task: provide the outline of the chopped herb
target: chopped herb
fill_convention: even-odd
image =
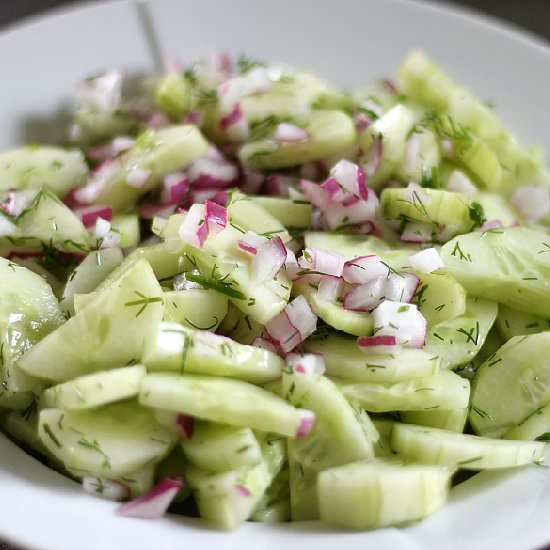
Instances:
[[[163,302],[163,297],[148,297],[136,290],[134,290],[134,294],[136,294],[140,299],[128,302],[124,304],[127,307],[137,306],[141,306],[136,314],[136,318],[140,316],[145,310],[149,304],[157,302]]]
[[[472,411],[482,418],[491,418],[489,414],[485,411],[484,410],[479,408],[472,404],[470,407]]]
[[[231,298],[241,300],[245,300],[246,296],[238,290],[231,287],[232,283],[228,283],[222,280],[217,279],[197,274],[189,273],[186,276],[188,281],[195,282],[201,284],[205,289],[209,289],[217,291]]]
[[[202,330],[207,331],[211,330],[217,326],[219,322],[218,318],[215,316],[213,316],[214,322],[210,325],[205,327],[201,327],[192,322],[189,318],[184,318],[184,321],[192,327],[198,330]]]
[[[493,360],[489,363],[487,365],[488,368],[492,367],[502,361],[502,357],[499,357]]]
[[[432,166],[430,171],[424,170],[422,171],[421,182],[421,186],[425,188],[440,189],[442,185],[438,165],[434,165],[436,166]]]
[[[460,246],[460,243],[457,241],[451,253],[451,255],[456,257],[458,253],[459,260],[460,259],[465,261],[472,262],[472,259],[470,254],[469,253],[465,254],[462,250]]]
[[[483,207],[480,203],[476,202],[472,202],[469,208],[469,216],[473,223],[472,230],[483,225],[485,223],[486,219]]]
[[[476,321],[476,325],[469,330],[469,331],[465,329],[461,328],[456,330],[466,336],[466,343],[470,342],[477,346],[479,338],[480,332],[480,326],[478,321]]]
[[[442,337],[437,333],[433,333],[433,336],[444,342],[446,340]]]
[[[407,305],[403,305],[399,307],[397,311],[398,313],[402,313],[407,312],[410,308],[411,307]]]
[[[550,442],[550,432],[546,432],[534,439],[537,441],[541,441]]]
[[[479,460],[483,459],[483,456],[479,455],[481,456],[476,456],[469,459],[462,460],[457,462],[457,466],[461,466],[463,465],[470,464]]]
[[[265,66],[262,62],[251,58],[243,54],[242,54],[237,57],[236,66],[237,70],[240,75],[244,75],[254,68]]]
[[[442,304],[434,308],[435,311],[441,312],[446,306],[446,304]]]
[[[44,423],[43,426],[44,431],[52,441],[55,445],[56,447],[61,448],[62,446],[60,442],[53,432],[49,424]]]
[[[236,450],[236,453],[241,454],[245,452],[249,449],[250,449],[250,445],[245,445]]]

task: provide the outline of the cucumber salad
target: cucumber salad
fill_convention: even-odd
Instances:
[[[26,146],[0,154],[0,355],[1,360],[0,421],[4,433],[46,464],[78,482],[85,491],[120,503],[117,514],[152,519],[169,511],[202,518],[218,529],[234,530],[246,521],[276,522],[318,519],[345,529],[369,529],[410,524],[439,510],[467,471],[541,466],[550,434],[550,226],[550,182],[539,151],[519,144],[488,104],[451,79],[422,52],[413,51],[403,60],[394,81],[381,80],[351,92],[336,89],[308,71],[215,53],[185,67],[169,60],[164,74],[134,79],[115,69],[83,80],[76,90],[74,112],[66,144]]]

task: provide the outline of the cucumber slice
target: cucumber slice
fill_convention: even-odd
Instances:
[[[293,407],[275,395],[248,383],[236,380],[212,378],[193,375],[180,376],[169,374],[152,374],[145,377],[142,383],[139,401],[146,406],[172,410],[214,422],[223,423],[276,433],[290,437],[295,437],[303,417],[301,411]]]
[[[200,281],[203,286],[207,286],[225,295],[244,313],[260,324],[265,324],[277,315],[285,308],[290,297],[291,284],[283,269],[272,279],[260,284],[254,281],[250,256],[238,248],[237,242],[242,236],[242,232],[228,225],[224,230],[213,236],[209,237],[202,248],[196,248],[189,246],[185,254],[187,258],[194,266],[199,268],[204,277]]]
[[[360,150],[368,154],[376,139],[381,139],[383,145],[381,159],[375,174],[369,178],[369,185],[375,188],[396,173],[403,162],[407,140],[416,120],[416,114],[408,107],[398,103],[368,127],[364,133],[360,134],[358,143]]]
[[[357,336],[368,335],[372,334],[374,326],[373,318],[370,313],[353,311],[344,309],[341,303],[328,301],[319,296],[317,290],[306,283],[294,285],[294,291],[298,294],[303,295],[307,300],[313,312],[330,326],[340,331]]]
[[[155,332],[162,318],[164,306],[161,289],[148,263],[143,259],[136,262],[120,279],[104,290],[87,306],[61,326],[42,340],[20,359],[19,366],[27,373],[37,377],[58,382],[63,382],[84,374],[137,360],[142,356],[144,342],[148,334]]]
[[[404,464],[395,461],[385,462],[377,460],[370,462],[359,462],[325,470],[319,476],[318,488],[321,520],[327,523],[341,527],[362,530],[381,528],[421,519],[433,513],[443,506],[448,494],[452,469],[439,466]]]
[[[434,232],[440,229],[445,228],[445,235],[453,236],[462,233],[466,233],[472,230],[474,223],[470,215],[470,204],[463,195],[450,191],[434,189],[422,189],[422,196],[416,191],[404,188],[387,188],[382,191],[381,198],[381,208],[386,219],[405,222],[429,224],[434,227]]]
[[[496,303],[491,301],[477,298],[468,298],[466,302],[466,314],[440,323],[430,328],[427,333],[425,351],[441,357],[441,368],[448,369],[457,367],[474,359],[484,344],[498,312],[498,307]]]
[[[373,423],[378,431],[379,437],[378,441],[374,445],[375,456],[382,458],[393,457],[394,453],[390,445],[393,428],[395,421],[378,417],[373,419]],[[401,411],[400,415],[404,413]]]
[[[138,215],[134,214],[118,214],[113,216],[111,223],[112,230],[118,234],[120,238],[119,246],[124,249],[138,246],[140,241],[140,227],[139,225],[140,221]]]
[[[479,192],[475,199],[482,207],[486,220],[500,220],[504,227],[512,226],[517,223],[517,214],[507,199],[500,194],[487,192]]]
[[[279,378],[284,364],[281,358],[271,351],[261,348],[240,344],[226,337],[204,331],[189,329],[175,323],[163,322],[154,336],[147,339],[143,360],[150,370],[164,370],[241,379],[254,383],[263,383]]]
[[[262,461],[262,453],[260,445],[250,428],[242,428],[225,425],[202,422],[195,422],[192,437],[188,439],[183,439],[181,444],[184,454],[191,464],[206,471],[219,472],[254,466]]]
[[[494,299],[512,308],[536,315],[545,316],[550,308],[550,253],[546,253],[549,242],[546,234],[526,228],[505,228],[483,232],[477,232],[459,236],[445,244],[441,250],[441,255],[447,271],[461,283],[468,293],[488,299]]]
[[[466,293],[463,287],[451,276],[446,273],[437,271],[432,273],[418,273],[421,283],[416,292],[415,300],[421,313],[426,319],[430,327],[455,318],[464,315],[466,311]]]
[[[326,367],[326,371],[329,376],[374,383],[388,383],[417,378],[424,378],[436,375],[439,370],[440,357],[415,349],[404,349],[397,354],[384,354],[369,352],[358,347],[355,340],[336,336],[328,336],[321,338],[310,337],[304,344],[305,351],[322,354]]]
[[[256,506],[250,517],[250,520],[265,523],[277,523],[290,521],[290,501],[289,478],[289,467],[283,467],[266,491]]]
[[[266,196],[254,196],[250,198],[252,202],[260,206],[286,228],[291,229],[297,228],[302,229],[311,227],[311,218],[313,209],[311,204],[305,200]]]
[[[187,113],[191,105],[191,91],[188,82],[182,75],[173,73],[164,76],[158,83],[155,92],[155,102],[161,110],[165,112],[174,120],[181,120],[183,116]]]
[[[0,190],[19,189],[31,188],[36,189],[46,186],[62,198],[70,189],[79,185],[85,180],[88,174],[88,169],[82,152],[78,150],[68,150],[56,147],[31,145],[0,154]]]
[[[374,255],[378,255],[383,257],[391,251],[391,247],[383,240],[375,236],[351,235],[312,231],[305,233],[305,246],[309,248],[316,248],[325,250],[329,250],[344,256],[348,260],[359,256]],[[404,269],[410,269],[410,266],[406,260],[404,263]],[[411,252],[416,251],[416,248],[411,248]]]
[[[116,500],[127,500],[138,497],[148,491],[152,488],[155,471],[154,466],[150,465],[144,467],[137,471],[124,475],[117,479],[109,479],[91,476],[83,476],[82,483],[86,492],[115,501],[112,494],[108,494],[111,487],[119,497],[121,491],[123,494],[122,498],[116,498]]]
[[[109,248],[101,250],[97,250],[89,253],[70,275],[63,291],[63,309],[74,313],[73,298],[75,294],[83,294],[92,292],[123,260],[123,254],[119,248]]]
[[[404,411],[400,412],[400,416],[404,423],[443,429],[448,431],[460,433],[464,431],[465,425],[468,418],[469,408],[463,408],[461,409],[441,410],[439,409],[431,411]]]
[[[251,142],[244,145],[240,148],[239,157],[244,166],[253,170],[260,170],[284,168],[324,159],[330,157],[342,155],[354,145],[356,134],[354,124],[350,117],[341,111],[329,110],[312,111],[307,119],[300,121],[300,126],[310,135],[307,140],[293,142],[279,143],[271,139],[265,139]]]
[[[346,397],[357,400],[368,412],[383,412],[415,410],[427,410],[457,408],[464,408],[468,406],[470,390],[469,381],[457,375],[450,371],[442,370],[435,376],[428,378],[421,378],[393,383],[379,384],[356,382],[343,379],[334,379]]]
[[[62,462],[68,470],[78,476],[91,475],[113,479],[136,471],[146,465],[160,461],[170,450],[173,443],[173,437],[169,432],[157,425],[152,412],[133,403],[118,403],[90,411],[64,411],[60,409],[44,409],[40,412],[38,433],[41,440],[48,450]]]
[[[80,220],[67,206],[63,204],[57,196],[43,187],[38,193],[30,204],[15,220],[18,232],[15,238],[17,243],[17,238],[24,239],[24,244],[28,245],[29,241],[38,240],[45,249],[53,248],[67,252],[74,252],[81,253],[89,250],[91,241],[88,232]]]
[[[506,432],[503,436],[504,439],[521,440],[533,440],[548,441],[550,438],[550,404],[548,404],[538,409],[517,426]]]
[[[0,355],[2,370],[1,375],[3,390],[0,394],[0,406],[10,407],[10,402],[17,409],[26,407],[18,403],[19,398],[13,392],[39,391],[43,386],[42,382],[22,371],[17,363],[25,352],[63,323],[63,317],[51,288],[42,277],[11,261],[0,257],[0,279],[3,283],[0,287]],[[28,400],[28,395],[22,394],[21,399],[23,403]]]
[[[104,405],[132,397],[138,394],[141,380],[146,374],[145,366],[135,365],[96,373],[78,378],[47,389],[42,395],[41,408],[56,408],[72,410],[95,408]]]
[[[262,334],[263,330],[263,325],[255,321],[241,311],[230,302],[228,308],[228,312],[220,326],[218,332],[242,344],[252,344],[256,338]]]
[[[165,312],[164,316],[166,320],[180,323],[187,327],[202,330],[216,331],[216,330],[226,315],[228,310],[228,299],[223,295],[212,290],[204,289],[194,288],[189,290],[165,292],[164,294]]]
[[[476,433],[490,437],[499,437],[523,421],[541,407],[546,405],[550,400],[550,371],[547,364],[547,359],[550,352],[550,331],[537,334],[513,337],[492,356],[487,359],[477,370],[473,382],[470,421]],[[498,387],[498,393],[494,392]]]
[[[515,336],[531,334],[535,334],[550,329],[550,320],[542,317],[523,312],[518,311],[500,304],[498,316],[496,322],[496,326],[500,335],[505,341]]]
[[[191,487],[202,518],[210,522],[217,527],[227,530],[234,530],[243,522],[248,519],[266,491],[282,468],[285,457],[284,441],[273,439],[269,435],[262,444],[262,461],[255,466],[214,474],[191,467],[187,468],[186,477]]]
[[[473,435],[452,432],[435,428],[398,423],[393,427],[392,442],[392,448],[405,458],[425,463],[452,466],[470,470],[477,470],[507,468],[521,466],[543,459],[546,446],[543,442],[525,442],[507,441],[480,437]]]
[[[252,231],[257,234],[270,238],[273,236],[280,236],[285,243],[292,239],[285,228],[277,218],[272,215],[258,203],[240,192],[234,192],[231,198],[231,203],[227,206],[229,223],[239,228],[244,231]]]
[[[186,168],[190,163],[207,153],[209,146],[196,126],[188,125],[167,127],[160,130],[147,130],[138,137],[136,145],[131,149],[113,161],[114,165],[112,173],[106,180],[93,200],[94,204],[110,204],[115,211],[124,211],[129,209],[137,202],[138,198],[159,185],[164,175]],[[150,176],[144,185],[138,188],[127,183],[127,177],[135,170],[147,171]]]
[[[373,446],[369,436],[374,435],[378,440],[378,434],[364,411],[349,404],[336,385],[327,378],[314,374],[288,373],[283,374],[283,394],[291,403],[303,406],[315,412],[316,420],[313,429],[305,438],[289,441],[290,489],[291,513],[292,519],[296,521],[316,519],[318,515],[316,485],[319,472],[327,468],[374,456]]]

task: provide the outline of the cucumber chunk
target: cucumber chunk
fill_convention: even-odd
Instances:
[[[16,409],[21,408],[14,392],[39,391],[42,387],[42,382],[20,369],[18,362],[25,352],[63,323],[63,317],[51,288],[42,277],[8,259],[0,258],[0,279],[3,283],[0,287],[0,345],[1,375],[3,390],[0,400],[0,406],[10,407],[10,401]],[[29,397],[22,394],[22,403]]]
[[[159,82],[155,91],[155,101],[159,108],[168,114],[173,120],[180,120],[184,116],[191,106],[191,102],[190,87],[187,80],[182,75],[171,73],[163,77]]]
[[[40,378],[58,382],[63,382],[84,374],[118,365],[123,365],[141,358],[145,339],[151,332],[155,332],[162,318],[164,306],[161,289],[148,263],[142,258],[109,287],[103,290],[91,303],[28,351],[19,361],[19,366],[27,373]]]
[[[468,298],[466,302],[466,314],[444,321],[430,328],[427,333],[425,351],[441,357],[441,368],[448,369],[457,367],[474,359],[483,346],[494,322],[499,308],[495,302],[478,298]]]
[[[249,199],[260,206],[287,229],[302,229],[311,227],[312,205],[307,201],[303,200],[278,197],[264,196],[254,196]]]
[[[435,428],[398,423],[393,427],[392,442],[392,448],[401,455],[408,459],[425,463],[452,466],[470,470],[480,470],[516,467],[535,462],[543,458],[546,445],[541,442],[525,442],[509,441],[485,438],[472,435],[452,432]]]
[[[69,276],[62,295],[64,309],[74,313],[73,298],[75,294],[84,294],[92,292],[123,260],[123,255],[121,250],[115,247],[90,252]]]
[[[342,155],[354,145],[356,134],[353,122],[350,117],[341,111],[325,110],[312,111],[308,118],[300,122],[300,126],[309,134],[309,138],[302,141],[279,143],[271,139],[265,139],[251,142],[242,146],[239,152],[239,157],[244,166],[253,170],[277,169],[294,166],[331,157]]]
[[[378,384],[339,379],[335,380],[346,397],[357,400],[368,412],[383,412],[415,410],[427,410],[457,408],[464,408],[468,406],[470,391],[469,381],[457,375],[450,371],[442,370],[435,376],[427,378],[420,378],[392,383]]]
[[[310,337],[304,344],[306,351],[321,354],[325,362],[327,375],[352,380],[376,383],[388,383],[417,378],[424,378],[436,375],[439,370],[440,358],[418,349],[403,349],[397,354],[387,354],[375,353],[360,349],[357,345],[356,340],[335,336],[328,336],[323,338]]]
[[[252,344],[256,338],[262,334],[264,326],[250,318],[250,316],[242,312],[230,302],[227,314],[220,326],[218,332],[242,344]]]
[[[541,407],[546,405],[550,400],[550,370],[547,363],[547,359],[550,352],[550,331],[537,334],[513,337],[477,369],[472,386],[472,399],[470,421],[476,433],[490,437],[499,437],[523,421]]]
[[[353,311],[344,309],[341,303],[329,301],[320,297],[316,289],[310,287],[308,283],[294,284],[294,291],[298,294],[303,295],[307,300],[313,312],[330,326],[340,331],[357,336],[368,335],[372,334],[374,326],[373,318],[370,313]]]
[[[224,230],[215,235],[209,237],[202,248],[186,247],[185,255],[190,262],[201,271],[203,278],[201,284],[206,285],[224,294],[243,312],[259,323],[264,324],[268,322],[282,311],[286,306],[290,296],[291,285],[286,273],[282,269],[274,278],[258,284],[254,280],[250,255],[240,250],[237,243],[242,236],[242,231],[228,225]]]
[[[377,460],[353,463],[323,471],[319,476],[318,488],[321,518],[324,522],[341,527],[362,530],[381,528],[421,519],[433,513],[443,506],[446,500],[450,486],[450,480],[453,470],[446,467],[425,465],[403,464],[396,461],[387,461]]]
[[[266,491],[282,468],[286,454],[283,440],[267,436],[262,443],[262,461],[254,467],[246,467],[221,473],[211,473],[192,467],[187,468],[186,477],[191,487],[202,518],[210,522],[217,527],[227,530],[234,530],[243,522],[248,519]]]
[[[374,456],[373,445],[369,437],[374,434],[378,439],[378,433],[363,410],[351,406],[335,384],[327,378],[316,374],[290,373],[283,373],[283,394],[291,403],[303,406],[315,412],[316,420],[312,431],[304,438],[289,441],[290,490],[291,516],[294,521],[316,519],[318,515],[316,485],[319,472],[327,468]],[[369,423],[370,427],[363,424]]]
[[[426,319],[430,327],[465,314],[466,310],[466,293],[463,287],[451,276],[447,273],[436,271],[437,272],[417,274],[421,283],[416,292],[415,300],[421,313]]]
[[[82,152],[78,150],[68,150],[56,147],[30,145],[21,148],[6,152],[0,154],[0,190],[19,189],[31,188],[36,189],[46,186],[62,198],[71,188],[76,187],[84,181],[88,174],[88,169]]]
[[[147,339],[143,360],[150,370],[163,370],[235,378],[254,383],[263,383],[279,378],[283,367],[283,360],[274,353],[266,349],[240,344],[226,337],[205,331],[188,329],[176,323],[163,322],[156,333]]]
[[[256,506],[250,517],[252,521],[267,523],[278,523],[290,520],[290,503],[289,480],[289,467],[283,467],[266,491]]]
[[[503,228],[503,229],[472,233],[459,236],[445,244],[441,250],[441,255],[447,271],[456,278],[470,294],[498,301],[514,309],[528,313],[542,316],[546,315],[550,307],[550,256],[547,235],[527,228]]]
[[[15,243],[18,239],[22,239],[25,247],[36,240],[46,249],[54,248],[66,252],[74,252],[81,253],[89,250],[91,243],[90,235],[79,218],[49,190],[42,188],[37,194],[29,205],[16,219],[17,233],[15,237]]]
[[[119,246],[124,249],[135,247],[139,245],[141,236],[140,233],[140,220],[137,214],[118,214],[113,216],[111,223],[112,232],[113,231],[118,234],[120,239]]]
[[[227,314],[228,308],[228,299],[223,295],[212,290],[196,288],[180,291],[172,291],[164,293],[165,312],[164,319],[180,323],[187,327],[202,330],[215,331]]]
[[[531,334],[535,334],[550,329],[550,320],[542,317],[523,312],[518,311],[500,304],[498,316],[496,320],[496,326],[500,335],[505,341],[515,336]]]
[[[221,472],[257,465],[262,459],[261,446],[250,428],[235,427],[226,425],[203,422],[195,422],[192,436],[188,439],[184,438],[181,443],[184,454],[191,464],[206,471]]]
[[[470,216],[470,205],[463,195],[450,191],[435,189],[422,189],[422,195],[415,190],[404,188],[385,188],[381,195],[381,208],[386,219],[405,222],[429,224],[433,227],[434,233],[444,229],[445,235],[450,236],[470,232],[474,226],[474,222]]]
[[[131,473],[149,464],[158,462],[170,451],[174,439],[169,432],[157,425],[152,412],[133,403],[118,403],[90,411],[64,411],[60,409],[43,409],[39,416],[39,437],[48,450],[62,462],[68,470],[78,476],[94,475],[111,479]]]
[[[295,437],[302,421],[302,412],[275,395],[246,382],[193,375],[180,376],[169,374],[149,374],[142,382],[139,400],[143,405],[156,408],[162,408],[179,412],[214,422],[246,427],[258,430],[277,433],[289,437]]]
[[[400,416],[403,421],[408,424],[413,424],[447,430],[452,432],[463,433],[468,417],[469,408],[458,409],[425,411],[404,411],[400,412]]]
[[[190,163],[208,152],[208,144],[205,140],[196,126],[188,125],[166,127],[159,130],[147,130],[138,137],[136,145],[130,150],[113,160],[113,169],[93,198],[93,204],[110,204],[115,211],[125,211],[132,207],[140,197],[160,184],[164,175],[186,168]],[[149,173],[149,177],[143,186],[137,187],[130,185],[127,179],[134,170],[142,170]]]
[[[503,436],[504,439],[521,440],[533,440],[548,441],[550,438],[550,404],[548,404],[538,409],[528,417],[520,424],[508,431]]]
[[[94,408],[138,395],[141,380],[146,374],[145,366],[135,365],[87,375],[47,389],[41,397],[41,408],[55,408],[73,410]]]

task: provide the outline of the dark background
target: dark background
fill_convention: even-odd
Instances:
[[[435,4],[464,6],[470,9],[474,9],[484,13],[496,16],[513,24],[545,38],[550,42],[550,0],[425,0]],[[46,11],[51,8],[63,5],[76,5],[83,2],[79,0],[0,0],[0,28],[34,14]],[[0,542],[0,550],[15,550],[10,547]]]

